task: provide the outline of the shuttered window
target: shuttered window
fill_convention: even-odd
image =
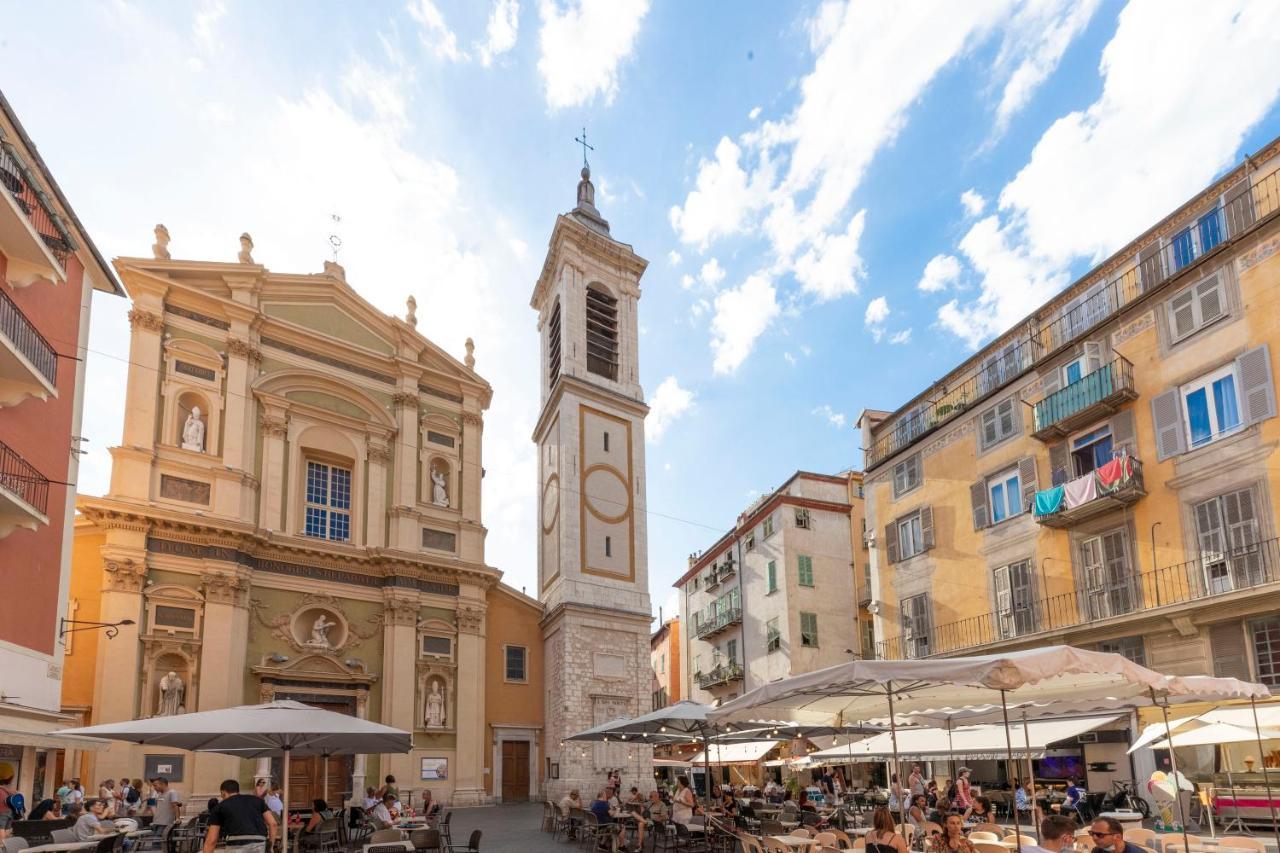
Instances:
[[[1262,619],[1253,620],[1247,625],[1259,682],[1272,687],[1280,686],[1280,617],[1272,616]]]
[[[932,615],[930,597],[927,592],[901,600],[900,608],[902,627],[902,652],[904,657],[911,658],[927,657],[931,652]]]
[[[805,647],[818,647],[818,633],[817,614],[806,612],[800,612],[801,640],[801,645]]]
[[[814,587],[814,579],[812,557],[805,555],[799,555],[797,560],[798,564],[798,585],[805,587]]]
[[[1226,297],[1221,274],[1215,274],[1179,292],[1166,304],[1172,341],[1178,342],[1227,315]]]
[[[618,300],[600,287],[593,285],[586,289],[586,345],[587,367],[589,372],[614,380],[618,379],[618,323],[617,310]]]
[[[548,368],[549,380],[553,384],[560,374],[561,366],[561,307],[558,299],[554,306],[548,328]]]
[[[1131,661],[1141,666],[1146,666],[1145,644],[1143,636],[1130,636],[1103,641],[1098,644],[1098,651],[1108,653],[1119,654]]]
[[[980,418],[979,434],[982,448],[986,449],[1015,434],[1017,427],[1016,398],[1010,397],[983,412]]]
[[[921,456],[917,453],[903,460],[895,465],[893,471],[893,492],[895,498],[900,497],[920,485],[921,479]]]
[[[1239,622],[1209,626],[1209,646],[1213,661],[1213,674],[1218,677],[1231,677],[1250,681],[1250,675],[1244,628]]]
[[[1276,416],[1276,398],[1269,346],[1263,345],[1242,354],[1232,362],[1178,388],[1171,389],[1154,397],[1151,403],[1153,427],[1155,433],[1158,459],[1163,460],[1184,452],[1188,449],[1204,446],[1241,428]]]
[[[776,561],[770,560],[767,565],[767,593],[772,593],[777,591],[777,574]]]
[[[1077,555],[1080,576],[1083,582],[1085,603],[1089,619],[1096,620],[1124,614],[1136,609],[1137,585],[1132,566],[1127,530],[1119,529],[1082,540],[1078,546]]]
[[[1261,555],[1258,550],[1259,533],[1256,502],[1251,488],[1231,492],[1196,504],[1193,508],[1196,524],[1204,589],[1209,594],[1219,594],[1260,584],[1266,579]]]
[[[1010,565],[996,568],[993,573],[997,626],[1001,639],[1032,633],[1036,630],[1036,608],[1032,564],[1028,559]]]
[[[990,500],[992,524],[997,524],[1022,512],[1023,508],[1021,501],[1021,487],[1017,469],[1013,468],[988,479],[987,490]]]
[[[779,621],[778,617],[770,618],[766,623],[766,647],[767,653],[774,652],[780,648],[781,637],[779,627]]]

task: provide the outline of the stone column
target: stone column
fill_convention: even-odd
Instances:
[[[131,368],[128,372],[124,426],[121,445],[150,449],[155,445],[156,409],[160,398],[159,387],[163,373],[162,366],[163,300],[140,295],[135,302],[135,306],[128,314],[131,327],[130,358]]]
[[[348,805],[363,805],[364,792],[366,787],[367,765],[367,754],[358,754],[354,756],[352,778],[352,798]],[[368,719],[368,691],[367,688],[360,690],[356,698],[356,716],[360,719]]]
[[[226,394],[224,404],[223,431],[223,460],[228,467],[243,471],[251,471],[253,466],[253,408],[256,404],[250,395],[250,388],[255,377],[257,367],[262,358],[261,353],[251,341],[233,336],[227,342]]]
[[[99,621],[113,624],[129,618],[136,624],[121,626],[115,639],[99,641],[94,686],[93,724],[128,721],[149,714],[151,709],[139,700],[140,651],[139,634],[143,618],[143,590],[146,580],[145,551],[141,549],[117,550],[109,544],[104,547],[104,583],[100,602]],[[94,754],[93,768],[96,778],[137,776],[142,765],[142,753],[139,747],[117,742],[110,751]],[[114,532],[108,532],[109,543]]]
[[[367,444],[368,470],[366,534],[365,543],[366,547],[386,547],[388,543],[386,530],[387,490],[387,466],[392,456],[389,447],[381,442],[370,439]]]
[[[463,424],[461,456],[461,511],[464,519],[479,523],[481,519],[482,438],[483,422],[480,416],[469,412],[463,414]]]
[[[485,612],[484,589],[463,584],[456,614],[458,631],[457,644],[457,670],[459,674],[455,688],[456,759],[458,766],[455,772],[453,804],[457,806],[482,805],[486,799],[484,772],[487,754],[485,695]]]
[[[381,707],[383,724],[411,732],[418,727],[416,723],[417,635],[416,629],[419,606],[416,596],[409,596],[397,591],[386,591],[384,603],[384,639]],[[413,755],[388,755],[384,773],[393,773],[405,787],[419,775],[413,771]]]
[[[259,419],[263,444],[263,455],[261,472],[259,525],[269,530],[282,531],[286,529],[284,514],[284,503],[286,495],[285,475],[287,420],[285,411],[273,408],[264,410]]]
[[[247,570],[229,567],[225,570],[208,572],[202,577],[205,602],[198,684],[188,686],[187,710],[208,711],[244,704],[244,675],[248,663],[246,659],[249,627],[248,599],[250,584]],[[233,757],[198,752],[192,758],[195,770],[189,777],[189,794],[215,796],[223,779],[239,777],[240,760]]]
[[[418,394],[414,391],[404,390],[394,393],[393,398],[398,427],[394,451],[395,466],[393,474],[393,506],[411,508],[417,503],[420,436],[419,423]],[[415,519],[397,513],[390,546],[406,550],[417,551],[420,547],[418,527]]]

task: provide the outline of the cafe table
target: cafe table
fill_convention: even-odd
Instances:
[[[99,841],[78,841],[76,842],[64,842],[52,843],[25,848],[25,851],[34,851],[34,853],[66,853],[66,851],[73,851],[93,849],[97,847]]]
[[[771,840],[789,847],[793,849],[803,850],[817,843],[814,838],[809,836],[783,835],[778,836],[769,836]]]

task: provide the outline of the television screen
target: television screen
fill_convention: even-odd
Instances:
[[[1073,777],[1080,781],[1085,779],[1085,766],[1080,755],[1070,756],[1047,756],[1038,760],[1038,775],[1043,778],[1062,779]]]

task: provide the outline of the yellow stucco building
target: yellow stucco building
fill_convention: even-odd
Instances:
[[[865,411],[860,420],[866,454],[865,494],[878,656],[891,658],[973,653],[1062,642],[1119,652],[1166,673],[1235,676],[1280,686],[1280,545],[1277,538],[1280,433],[1274,378],[1280,327],[1280,150],[1280,139],[1245,161],[894,412]]]

